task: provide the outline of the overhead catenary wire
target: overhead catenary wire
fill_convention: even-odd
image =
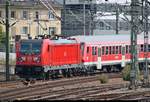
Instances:
[[[42,1],[44,0],[39,0],[51,13],[59,20],[61,21],[61,17],[58,16],[53,8],[49,3],[50,2],[46,1],[48,5],[47,5]]]

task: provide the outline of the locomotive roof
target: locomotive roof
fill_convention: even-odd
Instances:
[[[59,38],[58,40],[51,40],[56,44],[66,44],[77,43],[77,41],[75,40],[68,39],[70,40],[66,39]]]
[[[70,38],[75,38],[76,39],[80,42],[91,43],[110,43],[119,42],[117,43],[121,42],[120,43],[126,42],[130,43],[130,37],[131,39],[130,34],[117,34],[119,35],[113,34],[108,34],[110,35],[106,34],[108,35],[104,34],[106,35],[101,35],[87,36],[79,36],[81,35],[77,36],[73,36]],[[139,34],[138,37],[138,41],[143,41],[144,37],[144,34]],[[150,34],[149,35],[150,37]]]
[[[40,39],[36,40],[38,39],[22,39],[21,42],[30,42],[28,43],[32,42],[37,43],[38,42],[42,42],[44,40]]]

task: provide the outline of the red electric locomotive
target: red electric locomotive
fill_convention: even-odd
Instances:
[[[78,67],[82,67],[80,66],[81,62],[81,55],[80,42],[79,44],[76,40],[66,39],[59,39],[55,40],[45,39],[33,39],[35,40],[30,39],[28,40],[22,40],[17,43],[16,54],[17,60],[16,64],[15,73],[21,77],[26,78],[49,78],[49,75],[53,76],[52,77],[56,76],[61,73],[65,75],[69,71],[74,71],[74,68]]]

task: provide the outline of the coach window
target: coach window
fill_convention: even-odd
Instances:
[[[119,54],[121,54],[121,46],[119,46]]]
[[[144,47],[145,46],[141,45],[141,50],[139,51],[143,52],[144,51]]]
[[[144,52],[146,52],[146,45],[144,45]]]
[[[109,54],[111,54],[112,53],[111,46],[109,46]]]
[[[131,53],[131,46],[129,44],[129,53]]]
[[[97,54],[97,47],[95,47],[95,52],[94,50],[96,56]]]
[[[106,54],[105,53],[105,47],[102,47],[102,55]]]
[[[123,45],[122,50],[122,55],[125,55],[125,47]]]
[[[92,55],[95,55],[95,47],[92,47]]]
[[[115,54],[115,46],[113,46],[113,50],[112,48],[113,51],[112,54]]]
[[[101,50],[102,49],[98,48],[98,57],[102,56],[101,55]]]
[[[128,50],[128,45],[126,45],[126,53],[127,55],[129,48]]]
[[[80,48],[82,52],[82,55],[84,55],[84,47],[85,45],[82,41],[80,44]]]
[[[148,45],[148,50],[150,53],[150,45]]]
[[[118,54],[118,46],[116,46],[116,53],[114,54]]]
[[[89,53],[89,47],[87,47],[87,53]]]
[[[106,48],[106,55],[108,55],[109,54],[108,45]]]

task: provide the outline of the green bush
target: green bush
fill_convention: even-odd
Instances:
[[[126,65],[122,71],[123,80],[128,81],[130,80],[130,75],[131,69],[131,65]]]
[[[102,74],[98,76],[98,80],[102,83],[107,83],[108,81],[108,76],[104,74]]]
[[[128,81],[130,81],[130,77],[131,69],[131,65],[127,64],[129,65],[126,65],[124,69],[122,71],[123,80]],[[138,68],[137,76],[137,80],[141,79],[140,78],[140,72]]]

